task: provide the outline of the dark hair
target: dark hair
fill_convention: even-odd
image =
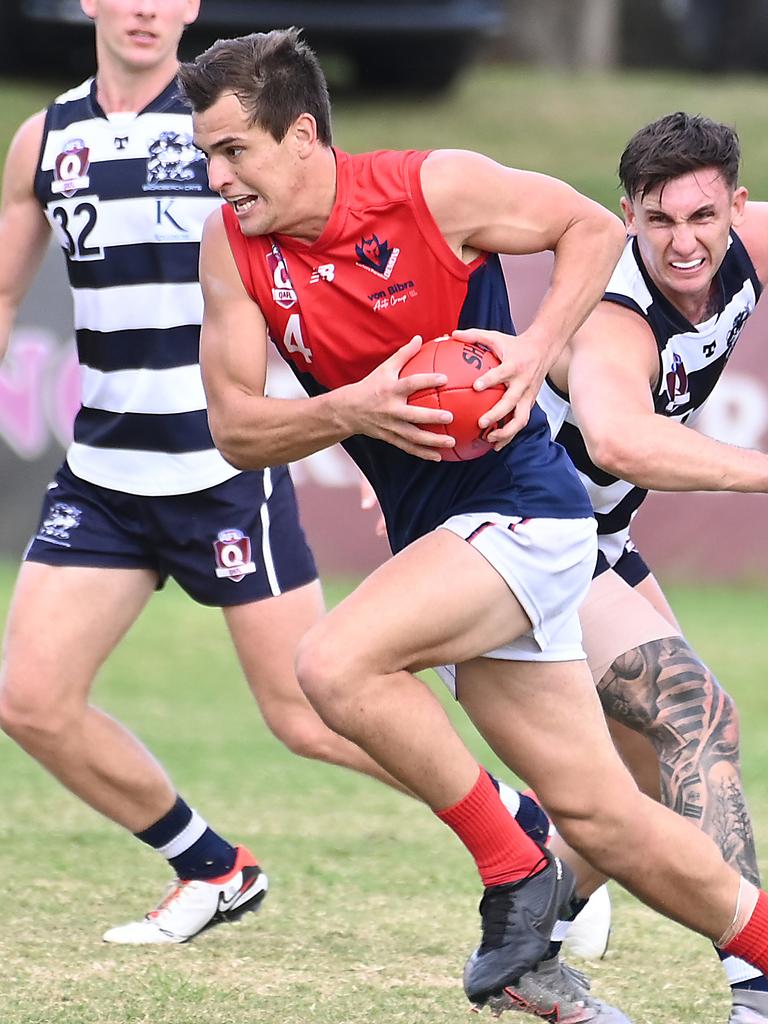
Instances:
[[[740,157],[740,145],[737,133],[733,128],[700,115],[677,112],[665,116],[640,129],[629,141],[622,154],[619,166],[619,177],[627,197],[631,200],[639,193],[642,198],[655,187],[683,174],[709,167],[717,168],[730,188],[735,188],[738,180]]]
[[[232,39],[219,40],[192,62],[181,64],[178,75],[179,84],[195,112],[207,111],[223,94],[234,93],[247,113],[251,125],[257,125],[272,135],[277,142],[282,141],[292,123],[303,113],[310,113],[316,119],[319,141],[327,146],[332,142],[330,102],[326,80],[315,53],[300,37],[300,29],[293,28],[249,35]]]

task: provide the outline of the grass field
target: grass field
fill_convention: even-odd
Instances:
[[[756,198],[768,198],[768,109],[765,102],[765,80],[758,78],[632,74],[561,74],[491,65],[465,76],[456,90],[438,99],[360,100],[342,91],[334,102],[335,143],[354,152],[380,148],[416,148],[453,147],[478,149],[509,165],[553,173],[616,211],[618,200],[615,172],[621,150],[631,134],[644,123],[678,108],[699,112],[735,125],[741,134],[744,153],[744,181]],[[0,157],[19,119],[44,106],[64,86],[60,83],[21,86],[0,80]]]
[[[218,615],[195,606],[171,586],[155,603],[102,673],[95,699],[134,728],[170,769],[179,788],[220,830],[252,846],[269,868],[273,889],[261,913],[241,926],[217,929],[192,945],[158,951],[107,948],[98,941],[104,928],[143,913],[159,894],[168,873],[159,859],[70,797],[9,742],[0,738],[0,869],[5,880],[0,948],[0,1024],[344,1024],[348,1022],[420,1024],[467,1020],[459,979],[464,956],[476,944],[478,884],[468,857],[449,833],[422,808],[365,779],[292,757],[268,734],[246,692]],[[451,95],[439,101],[358,102],[345,95],[336,106],[336,141],[346,148],[459,146],[483,150],[508,163],[555,173],[615,209],[615,164],[626,137],[644,121],[675,108],[696,109],[737,124],[745,141],[745,179],[756,196],[768,197],[768,119],[764,81],[627,75],[568,77],[492,67],[476,71]],[[624,1006],[636,1024],[726,1024],[728,994],[708,943],[655,916],[615,889],[616,928],[610,956],[589,968],[601,995]],[[764,684],[765,590],[689,589],[673,591],[675,605],[692,639],[738,699],[743,713],[745,778],[759,840],[768,828],[768,691]],[[0,155],[18,121],[46,103],[59,87],[0,84]],[[497,763],[458,715],[467,740],[490,767]],[[0,568],[0,621],[11,588],[12,570]],[[332,600],[344,589],[328,588]]]
[[[7,740],[0,741],[0,877],[5,878],[0,946],[0,1019],[3,1024],[316,1024],[465,1021],[466,1007],[459,981],[463,958],[477,941],[479,885],[469,858],[447,830],[418,805],[363,777],[292,757],[268,734],[244,687],[218,613],[195,606],[171,586],[154,603],[101,674],[95,700],[134,728],[168,767],[180,789],[221,831],[251,845],[269,869],[273,888],[260,914],[237,926],[220,927],[191,945],[160,950],[108,948],[99,941],[103,929],[147,910],[169,875],[162,860],[77,802]],[[636,1024],[725,1024],[727,999],[719,968],[707,942],[657,917],[615,888],[615,933],[608,958],[588,967],[601,994],[623,1006]],[[766,600],[762,591],[678,589],[672,595],[691,637],[739,699],[744,719],[745,775],[759,838],[768,828],[768,753],[764,739],[768,713],[760,635]],[[486,765],[498,764],[459,715],[456,722]],[[10,590],[12,570],[0,570],[0,619]],[[330,601],[344,592],[341,584],[327,588]]]

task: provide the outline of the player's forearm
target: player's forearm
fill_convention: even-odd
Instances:
[[[282,399],[257,396],[231,397],[225,402],[209,401],[208,415],[214,442],[225,459],[240,470],[260,469],[301,459],[344,440],[353,433],[340,391],[305,399]]]
[[[594,213],[575,221],[568,227],[557,244],[550,286],[526,335],[536,337],[541,347],[547,367],[551,366],[560,354],[567,342],[601,299],[625,243],[625,233],[622,224],[613,214],[594,204]]]
[[[619,478],[647,489],[661,491],[711,491],[768,492],[768,454],[756,450],[740,448],[717,441],[683,425],[660,416],[642,417],[605,431],[605,440],[587,442],[588,452],[596,465]]]

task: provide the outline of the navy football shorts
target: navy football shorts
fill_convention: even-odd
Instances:
[[[25,553],[25,559],[50,565],[116,568],[147,568],[157,573],[159,590],[170,575],[198,603],[220,608],[267,598],[304,585],[317,578],[316,566],[301,525],[292,481],[287,468],[244,472],[219,485],[198,492],[167,496],[138,496],[97,486],[75,476],[65,462],[48,488],[43,505],[39,526]]]

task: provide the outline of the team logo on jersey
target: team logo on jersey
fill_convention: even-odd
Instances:
[[[69,198],[79,190],[89,188],[89,149],[81,139],[72,139],[67,142],[54,161],[54,179],[51,185],[51,191]]]
[[[63,502],[58,502],[53,505],[43,522],[37,535],[39,539],[69,547],[70,531],[79,526],[83,510]]]
[[[671,412],[690,401],[689,380],[683,361],[679,354],[673,352],[671,364],[665,375],[668,399],[666,411]]]
[[[310,278],[310,284],[314,284],[320,281],[333,282],[335,275],[335,264],[324,264],[314,268],[313,269]]]
[[[204,158],[202,153],[194,145],[191,137],[188,133],[172,131],[163,131],[151,142],[148,148],[149,154],[146,167],[146,182],[143,187],[146,192],[156,189],[202,190],[203,185],[195,181],[195,171],[191,165]]]
[[[215,573],[218,578],[228,578],[235,582],[241,581],[245,576],[256,572],[256,567],[251,557],[251,543],[250,538],[237,529],[226,529],[219,532],[217,538],[213,543],[216,565]]]
[[[355,251],[358,258],[356,265],[386,279],[390,277],[400,253],[400,248],[390,248],[387,241],[381,242],[375,234],[368,238],[362,238],[360,243],[355,245]]]
[[[735,318],[726,338],[727,357],[729,357],[735,345],[750,314],[750,310],[742,309]]]
[[[273,282],[272,293],[275,303],[284,309],[290,309],[297,301],[297,296],[289,276],[285,259],[277,248],[273,247],[272,251],[266,254],[266,259]]]

